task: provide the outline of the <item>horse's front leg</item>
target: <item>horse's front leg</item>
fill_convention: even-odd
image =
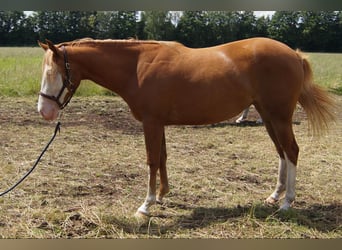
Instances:
[[[156,178],[157,174],[160,164],[163,134],[164,132],[164,126],[157,122],[153,120],[144,120],[143,123],[144,132],[146,149],[147,157],[147,163],[149,167],[149,174],[147,194],[146,198],[144,202],[138,209],[136,216],[145,215],[149,215],[149,207],[156,203]]]

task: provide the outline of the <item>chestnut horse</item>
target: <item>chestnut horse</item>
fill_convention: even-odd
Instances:
[[[303,55],[280,42],[265,38],[253,38],[206,48],[191,49],[176,42],[128,40],[100,40],[84,39],[55,45],[46,39],[46,44],[38,42],[45,51],[41,88],[38,103],[38,111],[47,120],[57,120],[59,111],[67,104],[83,79],[88,79],[120,95],[128,104],[134,117],[142,123],[144,133],[149,173],[147,196],[142,205],[138,208],[137,215],[148,215],[150,206],[163,198],[169,191],[166,163],[167,158],[164,129],[165,125],[195,125],[216,123],[233,117],[252,104],[256,107],[276,148],[280,158],[278,178],[274,192],[266,199],[266,203],[276,203],[285,191],[285,197],[280,209],[288,209],[295,198],[295,190],[296,168],[299,150],[292,128],[292,117],[298,101],[306,112],[312,129],[317,132],[325,128],[328,122],[334,118],[332,108],[334,104],[333,99],[323,90],[313,83],[311,67]],[[156,191],[156,179],[158,170],[160,175],[160,187],[157,195]]]

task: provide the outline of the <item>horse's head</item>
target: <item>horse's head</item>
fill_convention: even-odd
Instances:
[[[67,105],[80,82],[72,82],[70,78],[70,69],[67,52],[65,46],[56,46],[51,42],[47,40],[47,44],[42,43],[38,42],[39,46],[45,50],[45,53],[43,63],[43,72],[38,102],[38,112],[42,115],[44,119],[49,120],[56,120],[58,116],[60,110],[64,108]]]

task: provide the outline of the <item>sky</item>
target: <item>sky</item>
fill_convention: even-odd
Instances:
[[[272,16],[273,15],[275,11],[254,11],[254,13],[257,17],[264,16]]]

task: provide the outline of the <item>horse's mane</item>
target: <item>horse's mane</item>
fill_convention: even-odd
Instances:
[[[65,46],[70,46],[72,47],[77,46],[75,47],[86,46],[95,47],[101,45],[112,45],[116,44],[121,45],[127,45],[148,44],[155,44],[166,43],[162,41],[148,40],[139,40],[135,38],[122,39],[109,39],[99,40],[87,37],[85,38],[77,39],[69,42],[65,42],[58,44],[58,47]]]

